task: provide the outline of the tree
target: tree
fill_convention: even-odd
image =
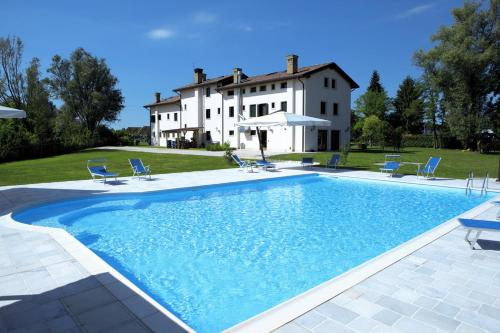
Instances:
[[[356,110],[357,114],[363,118],[371,116],[375,116],[380,119],[385,119],[388,111],[390,107],[390,100],[387,95],[385,91],[381,92],[376,92],[368,90],[355,101]]]
[[[377,71],[375,70],[374,70],[371,77],[369,86],[367,90],[373,92],[380,93],[385,92],[385,90],[381,84],[380,81],[380,77]]]
[[[380,120],[377,116],[372,115],[364,119],[363,128],[363,137],[370,146],[379,143],[383,143],[384,139],[384,122]]]
[[[94,135],[98,126],[104,122],[111,122],[117,120],[118,115],[123,107],[123,98],[120,90],[116,87],[118,82],[117,78],[113,76],[104,59],[98,59],[80,47],[72,53],[69,59],[63,59],[57,55],[53,57],[51,66],[48,71],[51,75],[50,81],[50,85],[55,95],[63,101],[66,112],[68,112],[80,121],[90,133]]]
[[[461,140],[464,146],[472,150],[477,150],[479,135],[486,125],[488,102],[497,101],[499,97],[500,67],[500,59],[499,28],[498,19],[500,12],[500,0],[490,0],[488,8],[483,10],[482,2],[476,2],[466,1],[463,7],[453,10],[454,23],[450,26],[441,28],[431,39],[436,45],[427,52],[420,50],[415,53],[416,64],[425,70],[432,69],[434,78],[447,110],[447,122],[452,133]]]
[[[412,134],[419,134],[422,132],[424,111],[422,98],[422,90],[410,76],[407,76],[400,85],[395,97],[393,101],[394,111],[391,115],[390,120],[391,125],[395,128],[402,127],[404,132]]]
[[[21,69],[23,49],[23,43],[18,37],[12,36],[5,38],[0,38],[0,104],[9,105],[14,108],[23,109],[26,104],[26,97],[25,92],[26,88],[25,83],[25,78]]]

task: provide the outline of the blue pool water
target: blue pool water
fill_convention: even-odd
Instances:
[[[467,197],[462,190],[458,190],[370,181],[337,179],[311,175],[284,179],[206,187],[196,189],[158,192],[151,194],[115,195],[65,201],[36,207],[15,214],[14,218],[21,222],[65,229],[163,305],[199,332],[216,332],[236,324],[340,274],[378,255],[485,201],[484,197]]]

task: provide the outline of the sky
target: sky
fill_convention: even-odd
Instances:
[[[463,1],[455,0],[353,0],[305,1],[293,0],[281,1],[259,0],[237,1],[169,1],[95,0],[77,1],[55,0],[1,0],[0,36],[14,35],[20,37],[25,44],[24,57],[25,65],[34,57],[40,58],[44,72],[55,53],[66,58],[78,47],[82,47],[95,56],[105,59],[117,79],[126,103],[118,121],[110,125],[115,128],[149,125],[148,111],[142,106],[153,101],[155,91],[161,92],[162,98],[173,95],[172,89],[193,82],[193,68],[202,67],[209,77],[231,74],[234,67],[241,67],[246,75],[262,74],[286,69],[286,56],[293,53],[299,55],[299,67],[334,61],[361,86],[352,94],[352,102],[366,90],[372,72],[375,68],[380,74],[382,84],[393,97],[400,82],[408,75],[419,78],[420,72],[411,59],[417,49],[428,49],[432,46],[430,38],[441,26],[452,24],[451,8],[463,6]]]

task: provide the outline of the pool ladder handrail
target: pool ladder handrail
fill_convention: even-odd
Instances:
[[[470,171],[467,179],[466,188],[466,194],[471,194],[473,189],[474,190],[479,190],[482,197],[483,193],[485,195],[487,194],[489,185],[489,174],[487,171],[485,178],[484,178],[482,183],[481,188],[474,188],[474,175],[472,171]]]

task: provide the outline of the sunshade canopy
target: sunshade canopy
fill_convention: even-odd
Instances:
[[[0,118],[24,118],[27,116],[26,115],[25,111],[20,110],[3,106],[0,106]]]
[[[331,122],[328,120],[295,114],[290,113],[283,111],[278,111],[267,115],[253,118],[243,121],[236,123],[235,126],[254,126],[261,127],[284,126],[330,126]]]

